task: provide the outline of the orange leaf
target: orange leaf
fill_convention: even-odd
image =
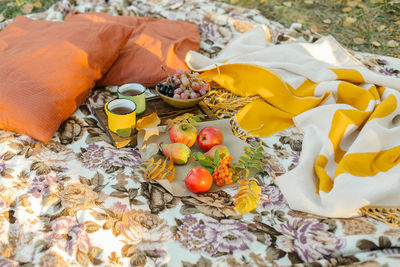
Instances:
[[[158,113],[153,112],[153,113],[138,120],[137,122],[136,129],[139,130],[144,128],[148,128],[155,127],[159,125],[161,121],[157,114]]]
[[[160,158],[157,162],[155,162],[153,157],[144,163],[147,165],[144,173],[144,177],[147,179],[168,179],[169,183],[170,181],[171,183],[175,176],[175,170],[172,159],[168,159],[166,158],[163,162]],[[168,161],[168,166],[167,164]]]

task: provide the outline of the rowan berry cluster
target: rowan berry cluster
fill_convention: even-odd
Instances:
[[[229,169],[231,168],[230,164],[233,158],[233,156],[229,156],[224,158],[220,161],[220,165],[214,170],[213,175],[214,182],[219,186],[222,186],[226,184],[231,184],[233,183],[232,178],[233,174]]]

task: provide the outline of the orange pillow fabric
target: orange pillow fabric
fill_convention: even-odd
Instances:
[[[78,21],[87,20],[95,22],[112,22],[127,25],[132,27],[133,31],[131,36],[125,47],[122,49],[118,58],[109,71],[105,74],[103,78],[97,82],[97,86],[118,85],[133,82],[137,82],[150,87],[167,78],[167,74],[161,69],[161,65],[164,65],[168,72],[172,74],[178,69],[187,69],[184,58],[189,50],[198,51],[200,47],[200,37],[198,28],[196,24],[188,21],[178,21],[154,18],[123,16],[114,16],[104,13],[71,13],[65,17],[65,21]]]
[[[36,21],[21,16],[16,19],[0,33],[0,129],[9,130],[29,135],[38,140],[46,142],[50,140],[61,124],[65,120],[80,106],[89,94],[95,83],[109,68],[118,56],[120,50],[126,43],[132,31],[131,27],[115,24],[80,22],[62,22]]]

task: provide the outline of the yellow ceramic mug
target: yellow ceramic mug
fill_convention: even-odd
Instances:
[[[136,104],[137,110],[136,109],[137,115],[142,114],[145,110],[146,109],[145,96],[146,87],[141,84],[137,83],[128,83],[119,87],[117,91],[118,95],[118,98],[123,98],[132,100]]]
[[[113,132],[122,137],[126,137],[130,136],[135,128],[136,124],[136,104],[132,101],[128,99],[115,99],[110,101],[105,104],[105,111],[107,115],[108,119],[108,128]]]

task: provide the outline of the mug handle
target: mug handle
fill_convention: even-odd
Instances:
[[[106,114],[107,117],[109,117],[109,112],[107,108],[108,103],[107,101],[104,105],[104,110]]]

